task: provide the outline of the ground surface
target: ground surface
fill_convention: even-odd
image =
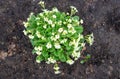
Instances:
[[[46,7],[50,9],[55,6],[59,8],[60,11],[66,11],[64,12],[70,11],[69,7],[70,5],[74,5],[79,11],[77,15],[79,15],[84,21],[84,27],[85,31],[84,34],[88,34],[93,32],[95,37],[95,41],[92,47],[87,46],[87,50],[84,52],[89,53],[92,55],[92,56],[90,60],[86,63],[84,64],[80,64],[78,60],[74,65],[70,66],[66,64],[61,64],[60,66],[63,73],[59,75],[55,75],[52,68],[52,65],[48,65],[44,63],[38,64],[35,61],[35,56],[31,54],[32,48],[32,47],[28,39],[23,33],[24,25],[23,27],[22,22],[26,20],[30,12],[37,12],[35,13],[41,12],[40,8],[38,4],[39,0],[0,0],[0,79],[120,79],[120,0],[45,0],[47,6]]]

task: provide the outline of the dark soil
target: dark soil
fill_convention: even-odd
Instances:
[[[29,40],[23,33],[24,27],[22,23],[22,22],[26,20],[31,11],[36,13],[41,12],[40,8],[38,4],[39,0],[0,0],[0,79],[120,79],[120,0],[45,0],[48,9],[50,9],[55,6],[59,8],[60,11],[66,11],[64,12],[70,11],[69,5],[70,6],[72,5],[76,7],[80,11],[76,14],[79,15],[84,21],[84,28],[85,30],[84,34],[88,34],[93,32],[95,37],[95,41],[92,47],[88,46],[87,45],[87,50],[84,52],[91,54],[91,57],[92,56],[90,60],[84,64],[80,64],[80,60],[76,61],[75,65],[70,66],[64,63],[59,65],[61,66],[60,67],[63,72],[62,74],[56,75],[55,75],[51,65],[48,65],[43,62],[41,64],[37,64],[35,61],[35,56],[31,54],[32,50],[32,46]]]

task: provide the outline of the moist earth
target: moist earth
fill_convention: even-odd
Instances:
[[[60,11],[69,12],[70,12],[70,5],[74,6],[78,9],[78,13],[76,14],[81,17],[80,18],[84,20],[83,27],[84,25],[84,35],[88,34],[93,33],[95,39],[94,43],[91,47],[87,45],[86,44],[87,50],[85,50],[84,55],[87,53],[91,55],[91,57],[89,61],[83,64],[80,64],[80,59],[77,61],[72,65],[71,66],[64,63],[60,64],[60,66],[62,73],[58,75],[55,75],[52,66],[54,65],[49,65],[43,62],[39,64],[35,63],[35,58],[36,56],[32,54],[32,50],[33,48],[28,37],[24,35],[22,31],[25,29],[22,23],[27,20],[27,18],[31,12],[33,12],[37,13],[41,12],[41,8],[38,4],[39,0],[0,0],[0,79],[120,79],[120,0],[44,0],[46,4],[46,8],[50,9],[53,7],[57,7]]]

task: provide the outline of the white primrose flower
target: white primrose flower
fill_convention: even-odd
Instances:
[[[58,25],[62,25],[62,21],[60,21],[59,20]]]
[[[38,18],[37,16],[36,20],[40,20],[39,16]]]
[[[57,8],[53,8],[52,11],[54,12],[58,12],[58,9]]]
[[[53,70],[54,69],[55,70],[59,70],[61,68],[58,66],[54,66]]]
[[[55,34],[53,31],[52,35],[54,36]]]
[[[32,35],[27,36],[31,39],[33,39],[35,37]]]
[[[54,63],[52,64],[56,63],[56,60],[55,60],[51,57],[47,59],[49,60],[46,62],[47,64]]]
[[[66,24],[68,22],[63,22],[63,24]]]
[[[37,4],[44,5],[45,4],[44,1],[41,1]]]
[[[52,24],[52,20],[48,20],[48,24]]]
[[[37,23],[38,27],[40,24],[38,21]]]
[[[40,34],[41,33],[37,31],[36,34],[38,38],[41,38],[43,36]]]
[[[42,52],[38,51],[36,53],[37,55],[41,55]]]
[[[56,15],[51,16],[54,18],[56,18]]]
[[[83,20],[81,18],[80,23],[83,24]]]
[[[72,24],[69,24],[67,25],[68,29],[69,29],[73,27]]]
[[[55,45],[54,45],[56,49],[60,49],[61,47],[59,43],[55,43]]]
[[[38,63],[42,62],[38,59],[35,61]]]
[[[84,47],[85,47],[85,43],[81,43],[81,46]]]
[[[38,48],[36,47],[33,48],[36,50],[38,50]]]
[[[31,20],[29,19],[31,18],[27,18],[27,21]]]
[[[90,46],[93,44],[94,40],[94,38],[93,34],[94,33],[90,34],[89,38],[88,38]]]
[[[55,24],[50,25],[53,27],[55,27]]]
[[[73,34],[77,32],[76,31],[72,26],[71,28],[69,28],[68,32]]]
[[[55,72],[55,74],[60,74],[62,72],[58,70],[53,72]]]
[[[66,35],[68,33],[67,30],[64,30],[62,34],[62,35]]]
[[[38,50],[41,51],[42,51],[42,47],[40,46],[38,46]]]
[[[58,31],[60,34],[63,30],[63,28],[59,28]]]
[[[75,51],[78,51],[79,49],[78,44],[79,46],[80,37],[80,33],[79,36],[77,40],[75,40],[75,46],[74,47]]]
[[[73,51],[72,55],[73,59],[74,57],[76,61],[80,56],[80,52],[77,52]]]
[[[71,23],[73,21],[70,19],[68,19],[68,22]]]
[[[72,42],[71,40],[69,44],[70,46],[74,45],[74,47],[76,42],[74,38]]]
[[[69,15],[68,11],[66,14]]]
[[[52,41],[56,41],[57,39],[55,37],[51,36],[50,38]]]
[[[44,18],[44,21],[48,22],[48,18]]]
[[[26,29],[29,25],[29,23],[28,22],[23,22],[23,23]]]
[[[66,63],[69,63],[67,64],[71,65],[75,62],[71,59],[67,60]]]
[[[61,41],[59,42],[62,43],[62,44],[68,41],[66,40],[68,39],[64,39]]]
[[[25,30],[23,30],[24,35],[27,35],[27,31]]]
[[[51,43],[47,43],[46,47],[49,49],[52,48],[52,47]]]
[[[44,25],[43,28],[46,29],[47,27],[47,25]]]
[[[60,37],[60,35],[58,34],[54,36],[56,37],[54,38],[59,39]]]
[[[75,12],[75,13],[79,11],[75,8],[77,7],[71,6],[70,5],[71,10]]]
[[[39,13],[40,16],[43,17],[43,13]]]
[[[47,39],[43,36],[41,36],[42,41],[43,40],[45,40]]]
[[[45,4],[44,1],[41,1],[37,4],[40,4],[42,8],[45,8]]]

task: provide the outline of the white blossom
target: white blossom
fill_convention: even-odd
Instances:
[[[52,47],[51,43],[47,43],[46,47],[49,49],[52,48]]]
[[[43,16],[43,13],[39,13],[40,16]]]
[[[69,24],[67,25],[68,29],[72,28],[72,24]]]
[[[53,35],[55,35],[54,31],[52,34]]]
[[[54,18],[56,18],[56,15],[51,16]]]
[[[58,31],[60,34],[63,30],[63,28],[59,28]]]
[[[62,21],[60,21],[59,20],[58,25],[62,25]]]
[[[60,37],[60,35],[58,34],[54,36],[56,37],[54,38],[59,39]]]
[[[71,28],[69,28],[68,32],[73,34],[77,32],[76,31],[72,26]]]
[[[48,27],[45,25],[43,25],[43,28],[46,29]]]
[[[37,31],[36,34],[37,37],[40,38],[41,38],[42,34],[41,36],[40,32]]]
[[[45,8],[45,4],[44,1],[41,1],[37,4],[40,4],[42,8]]]
[[[48,18],[44,18],[44,21],[48,22]]]
[[[75,8],[77,7],[71,6],[70,5],[71,10],[75,12],[75,13],[79,11]]]
[[[63,22],[63,24],[66,24],[66,22]]]
[[[57,74],[61,73],[59,70],[54,72],[56,73],[54,74]]]
[[[64,39],[61,41],[59,42],[62,43],[62,44],[68,41],[66,40],[68,39]]]
[[[67,19],[69,20],[67,21],[71,23],[73,21],[71,19]]]
[[[53,27],[55,27],[55,24],[50,25]]]
[[[38,18],[37,16],[36,20],[40,20],[39,16]]]
[[[61,47],[59,43],[55,43],[55,45],[54,45],[56,49],[60,49]]]
[[[28,22],[23,22],[23,23],[26,28],[30,25],[29,24]]]
[[[64,30],[62,34],[65,35],[68,33],[67,30]]]
[[[72,55],[73,59],[74,57],[76,61],[80,56],[80,52],[77,52],[73,51]]]
[[[52,41],[56,41],[57,39],[55,37],[51,36],[50,38]]]
[[[37,23],[38,27],[40,24],[38,21]]]
[[[83,24],[83,20],[81,18],[80,23]]]
[[[42,52],[38,51],[36,53],[37,55],[41,55]]]
[[[52,20],[48,20],[48,24],[52,24]]]
[[[66,63],[69,63],[67,64],[71,65],[75,62],[71,59],[67,60]]]
[[[41,61],[37,59],[36,62],[38,63],[42,62]]]
[[[40,1],[39,3],[40,5],[44,5],[44,1]]]
[[[93,44],[94,40],[94,38],[93,34],[94,33],[90,34],[89,38],[88,38],[90,46]]]
[[[40,37],[42,38],[40,39],[45,40],[45,37],[43,36]]]
[[[23,30],[23,32],[26,36],[27,35],[27,31]]]
[[[60,69],[59,66],[54,66],[53,70],[54,69],[55,70],[59,70]]]
[[[53,8],[52,11],[54,12],[58,12],[58,9],[57,8]]]
[[[35,37],[32,35],[27,36],[31,39],[33,39]]]
[[[54,63],[52,64],[56,63],[56,60],[55,60],[51,57],[47,59],[49,60],[46,62],[47,64]]]

